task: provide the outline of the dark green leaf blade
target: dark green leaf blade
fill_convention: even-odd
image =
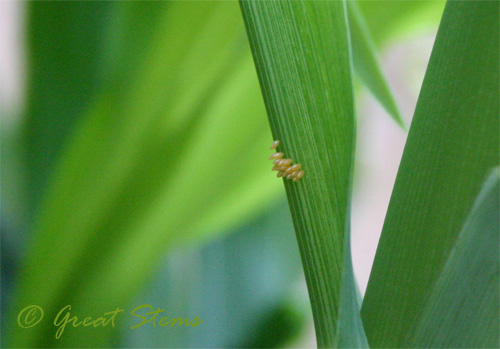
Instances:
[[[499,73],[498,2],[450,1],[446,7],[421,92],[388,211],[362,310],[362,316],[370,345],[376,347],[396,347],[405,345],[406,334],[418,322],[433,286],[464,223],[487,172],[499,162],[499,121]]]
[[[62,148],[87,109],[90,102],[97,92],[103,79],[104,47],[109,28],[108,24],[116,8],[112,2],[100,2],[91,7],[82,2],[73,3],[61,2],[28,2],[28,24],[27,37],[30,48],[28,52],[28,94],[26,116],[24,123],[24,129],[26,136],[26,160],[28,168],[29,213],[31,217],[38,203]]]
[[[500,347],[499,328],[499,295],[500,267],[499,248],[499,217],[500,205],[499,201],[500,173],[497,167],[487,180],[461,232],[439,279],[426,306],[419,325],[415,331],[410,333],[408,337],[414,339],[409,341],[411,347],[434,348],[496,348]]]
[[[356,343],[364,337],[358,312],[341,312],[344,303],[355,299],[342,294],[343,282],[352,283],[351,279],[345,276],[351,262],[346,254],[349,247],[347,237],[349,233],[348,218],[355,133],[350,51],[344,1],[247,1],[240,1],[274,138],[281,141],[279,149],[295,162],[303,165],[306,176],[299,182],[284,181],[287,193],[300,249],[314,315],[318,347],[335,347],[340,344],[340,336],[344,337],[343,343],[351,343],[351,336]],[[341,326],[345,315],[346,321],[356,321],[360,326]],[[339,335],[339,329],[347,332]]]

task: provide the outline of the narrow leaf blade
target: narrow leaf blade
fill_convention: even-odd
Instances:
[[[314,315],[318,347],[337,347],[340,341],[339,329],[344,331],[345,344],[350,342],[349,337],[364,338],[356,330],[363,327],[342,326],[343,316],[351,317],[361,325],[359,313],[340,312],[345,302],[349,302],[349,295],[342,295],[343,282],[353,282],[345,274],[349,267],[344,264],[352,262],[346,255],[348,247],[348,207],[350,192],[355,132],[350,53],[344,1],[250,1],[244,0],[240,2],[274,138],[281,141],[279,148],[286,156],[303,165],[306,176],[299,182],[284,181],[287,193],[300,249]]]
[[[385,78],[376,54],[376,48],[362,14],[356,1],[347,1],[349,18],[353,60],[355,71],[365,85],[386,110],[394,121],[403,129],[407,131],[407,127],[386,79]]]

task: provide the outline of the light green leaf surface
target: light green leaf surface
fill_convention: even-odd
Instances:
[[[358,5],[357,1],[347,1],[352,49],[352,54],[355,71],[362,81],[380,103],[399,126],[406,130],[407,128],[394,98],[386,80],[383,74],[377,57],[375,45]]]
[[[363,320],[370,346],[375,347],[396,347],[408,345],[405,339],[409,330],[419,322],[434,284],[438,279],[489,169],[499,164],[499,84],[499,33],[498,2],[450,1],[446,7],[428,67],[396,181],[362,309]]]
[[[351,65],[345,4],[339,1],[240,1],[274,138],[281,141],[278,150],[284,152],[286,156],[303,165],[305,175],[300,182],[284,181],[294,223],[309,291],[315,324],[318,347],[334,347],[339,345],[339,329],[343,321],[359,323],[359,327],[345,326],[344,343],[356,342],[364,335],[358,331],[362,328],[358,312],[341,312],[344,303],[356,298],[342,293],[344,289],[354,289],[353,284],[343,287],[343,283],[353,283],[353,279],[345,275],[351,261],[346,255],[348,248],[348,230],[350,192],[355,134]]]
[[[500,347],[499,336],[500,275],[499,240],[499,214],[500,210],[499,195],[500,172],[497,167],[489,177],[484,185],[448,259],[428,301],[420,322],[416,330],[409,333],[408,338],[414,338],[409,341],[411,347],[432,348],[496,348]]]
[[[72,314],[82,317],[99,315],[126,305],[143,287],[166,251],[181,244],[200,243],[217,231],[234,224],[267,205],[281,188],[269,173],[267,145],[271,139],[252,60],[248,49],[238,4],[234,2],[124,2],[117,5],[109,35],[113,44],[104,56],[110,67],[103,76],[104,83],[85,110],[59,160],[40,210],[31,245],[19,279],[19,296],[12,310],[10,344],[19,347],[39,346],[88,347],[109,345],[113,329],[109,327],[68,329],[57,341],[54,336],[57,328],[48,320],[30,329],[21,329],[14,318],[21,309],[31,304],[43,306],[46,319],[54,318],[58,311],[68,304],[72,304]],[[86,2],[91,8],[96,3]]]

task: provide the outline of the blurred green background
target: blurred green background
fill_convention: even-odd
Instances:
[[[297,246],[282,184],[270,172],[268,148],[272,140],[258,82],[237,2],[166,1],[162,2],[46,2],[2,3],[3,8],[16,6],[23,30],[15,44],[25,48],[23,99],[17,106],[2,93],[2,201],[2,346],[23,347],[266,347],[314,345],[310,311]],[[364,2],[360,5],[379,48],[436,27],[443,5],[442,1]],[[54,337],[57,328],[49,321],[67,304],[72,304],[72,315],[97,317],[120,306],[126,310],[115,328],[67,328],[59,340]],[[141,303],[166,308],[166,316],[204,319],[204,323],[196,328],[143,326],[131,331],[129,327],[138,321],[128,314]],[[45,311],[44,321],[30,329],[19,328],[15,320],[20,309],[32,304],[40,305]],[[362,163],[356,181],[368,180]],[[415,78],[400,89],[410,89],[421,82]],[[2,91],[12,89],[2,78]]]

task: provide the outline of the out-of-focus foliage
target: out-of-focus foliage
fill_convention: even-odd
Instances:
[[[358,0],[360,8],[370,30],[376,45],[380,47],[385,43],[404,39],[414,35],[428,32],[430,29],[434,29],[439,22],[446,2],[445,0],[429,0],[407,1],[379,0],[381,1],[363,0]]]
[[[152,326],[143,326],[133,330],[128,329],[134,324],[141,322],[139,318],[130,318],[122,333],[121,347],[125,343],[130,347],[165,347],[165,342],[171,347],[273,347],[284,344],[298,333],[304,322],[304,304],[310,318],[310,311],[307,304],[296,303],[295,288],[290,286],[296,283],[301,266],[300,257],[294,237],[292,224],[286,201],[272,207],[268,212],[258,219],[246,224],[229,236],[219,239],[200,249],[181,250],[171,254],[148,291],[135,301],[132,305],[151,304],[167,309],[165,315],[173,317],[183,314],[191,317],[198,316],[204,320],[203,326],[192,328],[156,328]]]
[[[371,92],[400,127],[407,129],[394,97],[383,74],[377,58],[376,49],[368,27],[361,12],[357,1],[348,1],[347,4],[349,23],[352,52],[352,60],[356,73]]]
[[[24,123],[25,159],[27,168],[29,196],[26,197],[29,211],[32,215],[40,201],[41,195],[64,147],[68,143],[77,126],[89,109],[89,105],[98,95],[105,80],[105,74],[112,68],[105,59],[107,40],[112,19],[116,14],[117,6],[111,2],[100,2],[91,7],[81,1],[71,5],[45,4],[35,3],[28,5],[28,29],[26,33],[29,45],[28,56],[27,105]]]
[[[53,65],[65,65],[40,56],[52,51],[39,42],[30,56],[36,71],[37,81],[52,80],[50,84],[35,83],[29,91],[33,105],[45,94],[52,96],[68,93],[57,113],[66,121],[67,135],[57,144],[41,130],[39,137],[29,136],[26,156],[31,159],[32,187],[47,184],[38,207],[33,239],[20,278],[18,299],[14,311],[26,303],[41,305],[50,319],[66,304],[96,315],[127,303],[148,279],[162,255],[170,248],[193,241],[199,243],[212,232],[218,231],[264,207],[279,190],[279,184],[268,174],[267,147],[270,137],[237,3],[127,2],[93,7],[92,3],[43,2],[29,4],[31,22],[36,30],[43,24],[50,33],[50,26],[74,28],[71,37],[45,34],[43,42],[49,47],[64,51],[64,45],[74,40],[80,47],[74,51],[103,57],[101,66],[95,67],[101,57],[87,58],[88,63],[68,70],[79,75],[101,75],[84,89],[90,96],[72,106],[70,102],[79,91],[65,86],[71,75],[52,76]],[[109,328],[87,329],[67,333],[55,342],[53,325],[46,323],[27,331],[13,326],[12,344],[19,346],[47,345],[72,346],[87,338],[86,346],[104,345],[110,339]],[[27,124],[28,135],[38,132],[38,111],[42,105],[28,109]],[[81,31],[82,24],[95,22],[103,15],[108,27],[95,31]],[[40,122],[57,134],[59,125],[50,111]],[[86,45],[87,34],[92,42],[102,42],[96,37],[105,36],[106,54]],[[66,10],[77,11],[80,6],[89,6],[78,21],[66,16]],[[38,178],[38,169],[46,162],[54,167]],[[78,59],[77,55],[66,59]]]

